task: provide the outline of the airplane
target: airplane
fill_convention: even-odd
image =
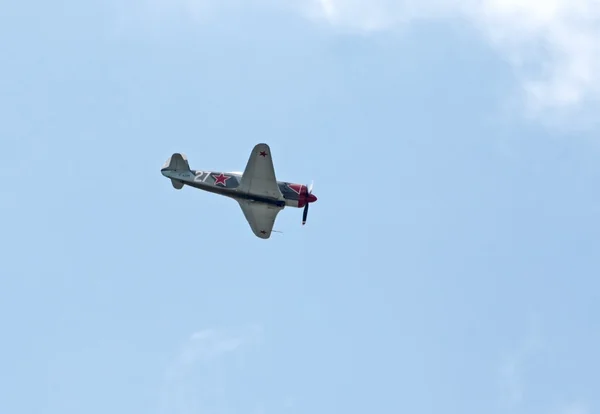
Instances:
[[[238,202],[246,219],[255,235],[262,239],[269,239],[278,213],[286,207],[304,208],[302,221],[302,225],[306,224],[309,205],[317,200],[316,196],[312,194],[312,183],[310,188],[305,185],[280,181],[276,179],[270,148],[266,143],[260,143],[254,146],[249,158],[244,172],[226,172],[190,169],[186,154],[175,153],[166,161],[161,170],[162,175],[170,179],[172,186],[178,190],[182,189],[185,185],[234,199]]]

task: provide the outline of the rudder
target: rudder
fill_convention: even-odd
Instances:
[[[170,172],[186,172],[190,171],[189,164],[187,158],[185,154],[175,153],[165,162],[161,170],[164,176],[170,177]],[[179,190],[183,188],[184,184],[182,181],[172,178],[170,178],[171,183],[174,188]]]

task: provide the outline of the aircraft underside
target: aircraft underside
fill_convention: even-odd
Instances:
[[[198,189],[228,197],[238,200],[244,200],[262,203],[283,208],[286,206],[298,207],[298,200],[279,200],[261,196],[256,194],[250,194],[243,192],[241,192],[234,188],[230,189],[222,187],[217,187],[209,185],[204,185],[200,183],[188,182],[183,182],[183,184]]]
[[[304,208],[302,224],[305,225],[309,204],[318,200],[306,185],[276,181],[269,145],[265,144],[257,144],[253,149],[245,169],[243,173],[191,170],[185,155],[178,153],[173,154],[162,167],[161,173],[170,180],[174,188],[181,190],[185,185],[209,192],[225,196],[236,200],[239,204],[249,225],[256,236],[263,239],[269,239],[278,213],[287,206],[299,208]]]

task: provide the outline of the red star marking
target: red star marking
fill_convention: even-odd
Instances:
[[[266,231],[262,230],[259,232],[262,234],[266,234]]]
[[[212,175],[215,179],[215,185],[221,184],[224,186],[226,186],[226,181],[232,177],[226,176],[222,173],[219,174],[221,175]]]
[[[261,151],[260,154],[260,156],[265,157],[266,157],[267,153],[265,151]]]

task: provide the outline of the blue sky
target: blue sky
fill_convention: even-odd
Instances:
[[[600,247],[600,177],[597,114],[600,52],[593,41],[599,32],[595,3],[525,1],[437,2],[334,1],[292,2],[283,6],[268,2],[64,1],[54,4],[38,1],[5,3],[0,14],[0,114],[2,260],[0,294],[0,413],[78,413],[214,414],[326,413],[595,414],[599,408],[598,252]],[[176,192],[159,171],[172,152],[185,152],[193,169],[242,170],[255,143],[270,144],[278,179],[306,183],[314,180],[318,202],[311,206],[307,226],[301,227],[302,210],[287,208],[277,217],[276,232],[267,242],[254,237],[236,202],[188,188]]]

